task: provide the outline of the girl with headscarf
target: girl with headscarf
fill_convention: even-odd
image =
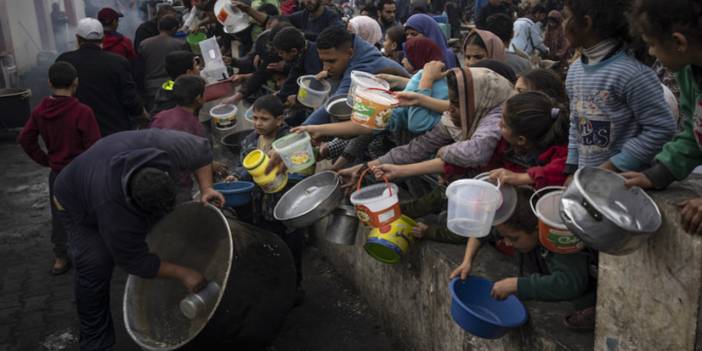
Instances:
[[[415,14],[410,17],[405,24],[405,32],[408,38],[415,37],[425,37],[430,39],[441,49],[444,54],[444,62],[448,68],[460,67],[458,60],[454,52],[448,47],[446,39],[437,22],[431,17],[425,14]]]
[[[353,18],[349,21],[348,30],[357,35],[365,41],[372,45],[377,47],[380,41],[383,39],[382,30],[378,22],[372,18],[367,16],[358,16]]]
[[[573,52],[565,36],[565,33],[562,24],[562,17],[560,11],[553,10],[548,13],[546,30],[545,34],[544,43],[549,49],[548,59],[564,62],[571,56]]]
[[[506,59],[505,48],[503,42],[496,35],[489,31],[474,29],[466,38],[463,44],[464,60],[464,64],[467,66],[472,66],[483,60],[488,59],[503,61]]]
[[[461,167],[476,169],[489,161],[501,136],[499,125],[502,113],[501,106],[513,93],[513,86],[508,80],[487,68],[455,68],[450,70],[446,77],[449,93],[449,101],[434,99],[421,94],[403,93],[397,94],[401,105],[419,106],[443,112],[441,119],[430,131],[412,140],[409,144],[396,147],[378,159],[366,164],[373,169],[376,177],[386,176],[390,179],[430,174],[441,174],[446,164],[451,164]],[[363,166],[361,165],[340,171],[341,176],[355,176]]]
[[[433,40],[423,37],[415,37],[410,39],[405,43],[404,50],[405,58],[401,61],[406,70],[411,73],[415,73],[427,63],[433,61],[443,61],[444,57],[442,50],[435,44]]]

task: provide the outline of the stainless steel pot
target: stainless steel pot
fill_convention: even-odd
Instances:
[[[179,303],[189,293],[176,279],[144,279],[130,275],[125,286],[123,311],[126,329],[131,338],[143,349],[152,351],[185,350],[259,350],[272,340],[293,305],[296,290],[294,262],[287,246],[277,235],[226,217],[215,207],[197,202],[191,202],[179,206],[155,225],[147,237],[148,248],[165,261],[173,262],[200,271],[211,283],[215,283],[221,288],[212,293],[212,303],[205,304],[188,318],[181,311]]]
[[[310,226],[321,218],[330,214],[339,204],[343,198],[343,193],[341,189],[339,176],[335,172],[329,171],[325,171],[306,178],[285,193],[274,208],[274,218],[282,222],[289,228],[304,228]]]
[[[327,232],[325,238],[330,242],[341,245],[354,245],[356,240],[356,235],[358,227],[358,219],[356,215],[355,208],[349,204],[342,204],[333,211],[326,232]]]
[[[578,170],[575,174],[571,183],[562,195],[560,215],[569,230],[584,242],[588,247],[613,255],[625,255],[637,250],[648,237],[659,229],[662,223],[661,213],[653,200],[639,187],[628,188],[624,185],[625,179],[618,174],[603,169],[589,167]]]

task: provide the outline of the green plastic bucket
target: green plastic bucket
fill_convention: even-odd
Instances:
[[[190,46],[192,52],[199,55],[201,52],[199,45],[200,42],[206,39],[207,39],[207,35],[205,33],[199,32],[195,32],[197,33],[191,33],[186,36],[186,41]]]

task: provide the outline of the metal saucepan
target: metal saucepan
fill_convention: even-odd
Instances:
[[[628,188],[624,185],[625,179],[616,173],[598,168],[589,167],[578,170],[575,174],[572,182],[565,191],[561,200],[560,216],[570,231],[577,236],[589,247],[613,255],[626,255],[636,250],[648,237],[659,229],[662,223],[661,213],[653,200],[640,188],[636,187]]]
[[[283,195],[274,209],[274,218],[282,222],[287,226],[291,228],[304,228],[309,226],[321,218],[330,214],[339,204],[343,198],[340,179],[336,173],[331,171],[325,171],[306,178],[292,188]]]
[[[356,235],[358,227],[358,220],[354,206],[347,204],[342,204],[333,211],[331,215],[331,219],[327,227],[325,239],[330,242],[341,245],[354,245],[356,240]]]

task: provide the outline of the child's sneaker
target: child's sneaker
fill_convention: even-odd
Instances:
[[[595,305],[590,307],[577,311],[565,317],[563,322],[569,329],[577,331],[590,331],[594,330],[595,324]]]

